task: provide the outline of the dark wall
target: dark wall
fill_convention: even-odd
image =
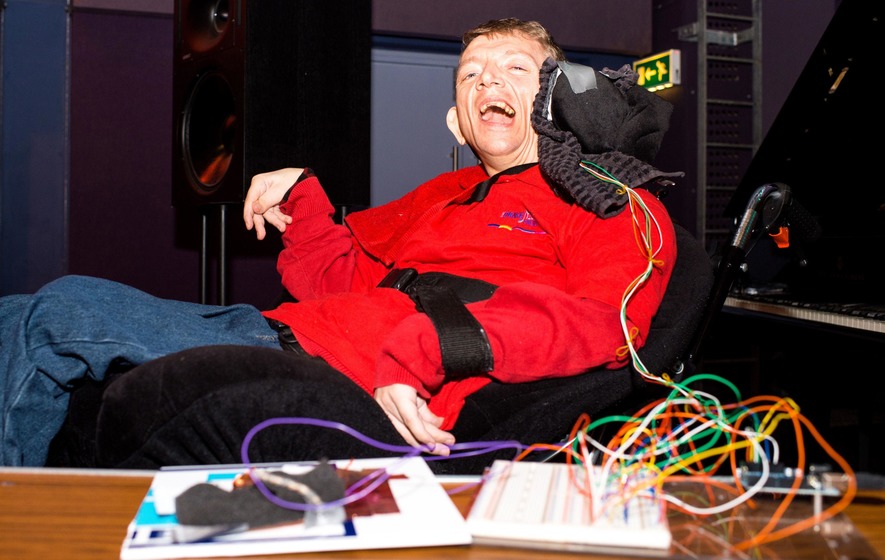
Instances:
[[[71,10],[66,0],[48,0],[40,4],[10,0],[3,10],[15,24],[4,29],[5,57],[18,57],[4,69],[4,148],[0,258],[2,293],[31,291],[64,272],[98,275],[122,281],[158,295],[194,301],[199,298],[199,253],[201,216],[192,210],[173,209],[169,203],[173,6],[172,0],[73,0]],[[616,8],[604,1],[456,0],[441,11],[438,4],[403,0],[375,0],[372,5],[372,23],[375,33],[456,40],[463,28],[503,14],[543,21],[563,45],[573,49],[646,55],[651,51],[652,1],[633,0]],[[763,114],[766,124],[771,121],[838,0],[815,0],[814,11],[789,3],[764,3],[765,43]],[[243,231],[238,210],[228,214],[230,252],[229,299],[265,306],[276,298],[278,283],[274,262],[279,240],[275,237],[260,244]],[[691,155],[695,126],[680,125],[680,116],[694,112],[692,92],[685,88],[664,146]],[[21,86],[52,95],[37,97],[13,90]],[[209,244],[217,240],[214,212],[209,223]],[[65,61],[70,56],[70,93],[65,92]],[[22,82],[49,72],[52,78],[30,85]],[[65,21],[69,24],[70,45],[68,53],[63,40]],[[27,38],[49,28],[44,38],[27,43]],[[692,1],[678,0],[690,11],[697,5]],[[673,31],[665,21],[655,33]],[[678,162],[661,168],[686,168]],[[10,106],[12,98],[28,102]],[[209,280],[216,278],[210,261]],[[19,19],[25,9],[36,12]],[[67,113],[61,105],[68,98]]]
[[[90,10],[74,10],[71,17],[70,173],[69,222],[69,272],[110,278],[134,286],[161,297],[199,302],[201,294],[199,249],[202,241],[202,208],[172,208],[171,177],[173,26],[172,15]],[[228,212],[228,301],[268,306],[279,296],[279,279],[275,269],[275,255],[280,247],[278,236],[270,235],[266,243],[259,244],[244,233],[239,207]],[[217,301],[219,206],[208,206],[208,302]]]
[[[2,239],[0,245],[0,294],[30,292],[63,273],[95,275],[123,282],[162,297],[199,301],[205,286],[209,303],[218,300],[217,244],[220,238],[219,208],[208,208],[206,283],[201,285],[202,214],[198,210],[170,206],[174,0],[47,0],[41,3],[11,0],[1,8],[8,21],[4,33],[5,55],[17,58],[6,65],[3,127],[13,129],[5,134],[2,194]],[[457,40],[463,30],[484,20],[504,15],[543,20],[565,47],[620,53],[646,52],[650,35],[650,0],[630,0],[628,9],[613,10],[606,3],[526,0],[477,2],[457,0],[441,11],[436,3],[377,0],[372,3],[372,22],[378,33]],[[273,304],[280,293],[274,258],[280,247],[276,233],[260,244],[242,226],[239,207],[227,210],[227,302],[248,302],[263,307]]]
[[[193,249],[176,242],[176,223],[170,200],[172,110],[171,106],[172,20],[170,16],[74,11],[72,15],[70,123],[71,143],[69,217],[70,273],[108,277],[147,290],[161,297],[180,298],[193,301],[197,298],[197,267]],[[198,233],[199,222],[192,227]]]
[[[752,100],[761,112],[761,133],[763,138],[787,97],[839,4],[840,0],[806,0],[802,2],[761,2],[762,87],[760,96],[752,96],[752,74],[736,72],[736,79],[724,72],[716,74],[717,79],[708,79],[711,96],[741,101]],[[659,93],[674,105],[671,124],[655,163],[662,169],[686,173],[667,198],[668,208],[673,217],[694,233],[696,229],[698,186],[698,95],[697,43],[679,39],[678,30],[697,21],[697,4],[683,0],[664,0],[655,3],[653,37],[654,53],[670,49],[680,49],[682,56],[682,84]],[[709,159],[708,166],[722,173],[721,184],[736,186],[751,161],[752,153],[741,154],[743,159],[731,159],[735,152],[720,160]],[[729,199],[726,194],[720,200],[708,195],[706,211],[710,215],[720,215]],[[744,10],[737,13],[752,14],[750,0],[728,4]],[[716,131],[725,135],[731,133],[725,121]],[[732,143],[751,143],[753,139],[749,137],[738,142],[727,138]],[[745,48],[747,58],[752,56],[751,49]],[[748,42],[742,47],[752,47]]]
[[[37,2],[9,0],[0,3],[0,89],[0,222],[0,295],[32,291],[38,281],[46,281],[63,273],[67,266],[65,230],[65,195],[67,154],[66,85],[66,57],[67,20],[64,10],[64,0]]]
[[[71,15],[70,143],[71,147],[68,213],[69,273],[105,277],[129,284],[161,297],[212,303],[248,302],[263,308],[272,306],[282,293],[275,265],[281,243],[274,229],[262,243],[243,227],[241,204],[173,205],[173,189],[186,187],[173,181],[172,150],[175,106],[173,100],[174,14],[90,8],[76,8]],[[369,9],[348,11],[355,29],[346,47],[350,62],[346,73],[327,64],[325,74],[300,65],[276,100],[282,102],[285,94],[292,111],[281,105],[276,113],[306,115],[324,124],[298,127],[299,118],[287,119],[292,127],[279,130],[270,123],[250,126],[256,144],[267,145],[296,137],[302,149],[291,148],[288,157],[277,153],[273,167],[309,164],[297,158],[320,147],[326,153],[349,153],[343,146],[368,145],[369,121],[368,90],[357,99],[358,89],[340,89],[337,96],[308,96],[328,74],[336,81],[364,67],[363,76],[369,76]],[[368,201],[368,150],[363,157],[357,152],[348,159],[352,167],[326,170],[326,177],[338,174],[358,183]],[[311,44],[317,56],[322,55],[318,29],[304,29],[299,38]],[[270,111],[256,105],[240,122],[257,123],[256,111]],[[255,81],[255,66],[272,64],[273,56],[250,65],[250,80]],[[360,20],[365,28],[365,40],[355,48]],[[205,241],[206,268],[201,270],[200,250]],[[350,128],[344,135],[335,126],[343,122]],[[333,110],[325,106],[326,99],[337,99]],[[273,90],[273,84],[257,85],[264,92]],[[221,268],[222,234],[226,261]],[[317,25],[318,17],[301,18]],[[310,130],[310,137],[301,135],[300,130]],[[310,84],[299,78],[311,75]],[[327,186],[336,187],[334,176]],[[321,169],[326,163],[311,163]],[[261,37],[262,45],[272,41]]]
[[[436,2],[417,2],[413,0],[373,0],[372,28],[375,33],[417,37],[458,40],[465,30],[487,20],[506,17],[541,21],[563,48],[573,50],[643,56],[651,51],[652,0],[619,0],[616,4],[608,0],[449,0],[443,4]]]

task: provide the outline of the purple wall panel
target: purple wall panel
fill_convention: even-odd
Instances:
[[[129,284],[161,297],[199,301],[199,265],[200,217],[195,209],[174,209],[171,203],[172,75],[173,22],[170,15],[149,16],[84,10],[72,13],[71,78],[71,161],[69,211],[70,272],[108,278]],[[262,247],[242,249],[252,243],[245,234],[239,210],[228,212],[230,283],[228,302],[247,302],[266,307],[279,295],[279,279],[275,269],[276,246],[270,241]],[[210,243],[218,237],[216,221],[210,220]],[[236,261],[237,254],[250,254],[247,267]],[[211,283],[208,301],[214,301]]]
[[[417,2],[413,0],[373,0],[373,31],[378,34],[385,34],[457,40],[465,30],[490,19],[510,17],[539,21],[547,27],[560,45],[567,49],[643,56],[651,53],[652,0],[579,0],[449,0],[445,2]]]
[[[71,163],[68,228],[71,272],[95,275],[122,281],[157,295],[195,301],[199,299],[199,219],[194,210],[171,207],[171,141],[172,21],[171,0],[156,0],[154,13],[144,11],[145,0],[114,11],[85,0],[75,0],[72,18],[71,72]],[[567,49],[644,55],[653,50],[651,26],[652,8],[650,0],[619,2],[550,0],[544,3],[533,0],[453,0],[440,9],[440,4],[399,0],[373,0],[373,32],[405,36],[456,39],[465,28],[487,19],[508,15],[542,21]],[[782,31],[795,25],[796,10],[765,5],[765,66],[765,71],[763,101],[765,127],[770,123],[795,78],[784,79],[785,74],[797,74],[813,41],[830,17],[823,8],[834,8],[838,0],[814,0],[822,15],[801,26],[803,40]],[[275,268],[278,238],[259,244],[243,231],[237,210],[228,214],[230,249],[229,303],[245,301],[265,308],[275,300],[279,283]],[[683,159],[696,144],[693,107],[693,91],[683,91],[684,98],[671,100],[676,104],[673,123],[657,163],[668,169],[682,169],[691,174],[693,167]],[[655,46],[679,47],[663,39],[694,16],[689,14],[671,21],[657,21]],[[685,192],[672,194],[674,205],[684,198],[685,208],[673,208],[677,218],[692,222],[692,177],[685,178]],[[693,12],[695,5],[689,1],[666,4]],[[210,242],[217,236],[217,223],[210,222]],[[683,60],[684,68],[692,69],[692,60]]]

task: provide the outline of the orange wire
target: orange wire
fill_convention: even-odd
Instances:
[[[753,546],[770,542],[795,534],[833,517],[845,509],[855,497],[857,489],[856,477],[853,470],[844,458],[828,443],[824,439],[818,431],[807,418],[797,412],[795,419],[810,432],[814,439],[824,450],[840,467],[847,476],[848,486],[840,499],[831,506],[824,510],[818,515],[808,518],[776,531],[770,529],[775,523],[774,519],[766,526],[766,530],[747,540],[736,545],[737,549],[744,550]]]
[[[856,479],[850,466],[821,435],[804,415],[782,398],[764,395],[720,406],[726,410],[744,408],[744,413],[737,416],[731,425],[721,426],[728,433],[740,435],[740,427],[744,420],[755,414],[786,416],[791,422],[795,435],[798,455],[796,469],[803,473],[806,461],[803,432],[803,427],[808,430],[814,439],[839,466],[847,476],[848,486],[840,500],[819,514],[777,530],[777,525],[792,502],[802,482],[802,477],[795,477],[785,496],[763,528],[752,537],[734,545],[734,550],[745,550],[790,536],[836,515],[847,507],[856,494]],[[666,481],[700,480],[707,490],[709,500],[714,502],[713,487],[718,487],[736,494],[746,491],[737,476],[738,469],[737,458],[738,447],[733,447],[729,452],[720,456],[711,467],[704,469],[703,458],[682,466],[692,475],[668,475]],[[697,404],[680,407],[669,407],[655,417],[653,427],[647,427],[645,431],[659,438],[652,443],[666,440],[677,420],[698,418],[697,412],[703,412],[707,408]],[[632,421],[625,422],[609,441],[608,449],[618,449],[642,424],[643,416],[665,401],[659,400],[644,406],[632,417]],[[590,425],[590,417],[583,413],[573,426],[569,440],[578,443],[580,453],[569,447],[566,459],[568,464],[583,460],[589,452],[586,439],[577,435]],[[715,480],[711,477],[727,460],[734,474],[734,486]],[[542,449],[562,451],[563,447],[546,444],[535,444],[522,453],[516,460],[521,460],[533,450]],[[577,480],[573,469],[569,469],[570,482],[583,494],[591,492]],[[690,439],[687,443],[690,450],[696,451],[696,445]],[[653,457],[655,450],[653,446],[645,455]],[[748,500],[748,507],[755,508],[755,501]],[[677,510],[685,510],[677,504],[669,504]],[[642,459],[639,455],[640,461],[636,461],[631,468],[639,466]],[[623,468],[627,466],[623,460],[619,460]],[[693,463],[698,470],[691,469]]]

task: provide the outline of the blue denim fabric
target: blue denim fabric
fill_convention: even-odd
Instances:
[[[46,459],[49,443],[63,423],[67,409],[71,384],[81,378],[103,379],[110,365],[118,361],[135,365],[187,348],[220,344],[232,344],[280,348],[277,334],[267,323],[258,309],[249,305],[215,306],[161,299],[125,285],[102,279],[79,276],[66,276],[48,284],[32,295],[14,295],[0,298],[0,395],[0,466],[42,466]]]

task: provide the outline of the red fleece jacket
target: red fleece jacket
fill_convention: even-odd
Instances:
[[[489,177],[480,166],[440,175],[397,201],[348,215],[345,226],[333,223],[333,209],[316,176],[300,180],[281,209],[294,218],[282,236],[284,246],[277,265],[284,285],[299,303],[286,303],[264,315],[288,324],[306,351],[322,357],[370,393],[377,387],[400,382],[415,387],[433,412],[445,418],[442,429],[451,429],[466,397],[494,379],[511,383],[578,374],[593,368],[620,368],[627,363],[625,330],[621,323],[622,301],[637,278],[647,278],[629,299],[624,320],[637,348],[641,346],[671,274],[676,254],[674,231],[666,210],[655,197],[643,189],[637,191],[653,219],[648,221],[638,205],[604,220],[557,197],[535,166],[517,174],[501,176],[482,202],[467,202],[476,184]],[[488,334],[494,358],[494,370],[487,375],[447,381],[442,368],[438,338],[428,316],[418,312],[408,296],[391,288],[375,288],[393,267],[450,273],[480,279],[500,286],[490,299],[467,306]],[[640,241],[650,238],[651,258]],[[650,273],[645,272],[652,256],[654,265]]]

